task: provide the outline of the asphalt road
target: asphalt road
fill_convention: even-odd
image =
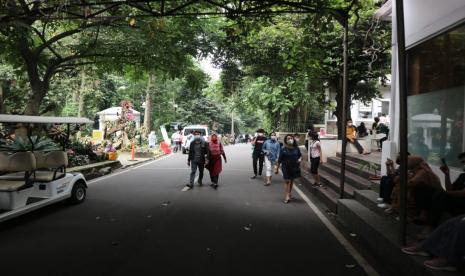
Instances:
[[[83,204],[72,206],[60,203],[0,225],[0,276],[18,275],[86,275],[311,275],[366,275],[363,270],[298,194],[294,193],[297,200],[288,204],[281,203],[284,197],[282,176],[276,176],[272,186],[266,188],[262,180],[251,180],[251,166],[250,145],[225,146],[229,161],[223,168],[218,190],[210,189],[207,170],[204,181],[207,185],[185,192],[181,191],[188,179],[187,156],[180,153],[128,170],[89,183],[88,198]]]

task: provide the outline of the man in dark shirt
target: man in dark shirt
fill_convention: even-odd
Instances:
[[[445,175],[446,191],[439,191],[435,193],[432,200],[431,215],[432,222],[433,226],[437,226],[441,219],[442,213],[449,213],[454,216],[465,214],[465,173],[460,174],[458,178],[452,183],[450,177],[450,172],[448,166],[445,164],[443,164],[440,169]],[[459,155],[458,157],[461,163],[465,166],[465,152]]]
[[[187,188],[192,189],[194,184],[195,176],[197,169],[199,170],[198,186],[201,186],[203,177],[204,168],[206,164],[207,160],[206,161],[206,156],[208,152],[208,143],[204,141],[200,135],[200,131],[194,131],[194,139],[190,145],[187,165],[191,167],[190,179],[190,183],[186,185]]]
[[[257,132],[257,136],[253,138],[252,142],[251,142],[254,147],[252,156],[253,160],[253,167],[254,175],[250,178],[255,179],[257,176],[257,162],[259,163],[258,174],[260,177],[262,174],[264,159],[264,153],[262,150],[263,145],[266,139],[265,134],[264,136],[265,131],[262,129],[258,129]]]

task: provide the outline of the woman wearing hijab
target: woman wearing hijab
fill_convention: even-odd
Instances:
[[[222,155],[226,164],[227,160],[225,153],[223,149],[223,145],[220,143],[216,134],[212,134],[210,140],[208,153],[207,157],[209,161],[207,168],[210,173],[211,182],[212,182],[210,186],[215,189],[217,189],[218,185],[219,174],[221,173],[222,169],[222,162],[221,157]]]
[[[301,176],[300,165],[302,155],[295,140],[293,136],[288,134],[284,138],[284,146],[281,148],[277,164],[275,170],[276,175],[281,165],[281,168],[285,182],[285,196],[284,203],[290,203],[294,179]]]

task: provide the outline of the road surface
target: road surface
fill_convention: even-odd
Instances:
[[[218,190],[210,189],[207,170],[204,180],[205,185],[186,192],[181,191],[188,180],[187,156],[179,153],[89,182],[87,201],[79,205],[57,204],[0,225],[0,255],[2,276],[19,275],[80,275],[84,276],[99,275],[220,275],[345,275],[367,275],[351,254],[346,250],[299,194],[294,192],[297,200],[288,204],[283,203],[283,182],[280,175],[275,177],[273,186],[265,187],[263,181],[251,179],[251,152],[250,145],[225,146],[229,161],[223,168]]]

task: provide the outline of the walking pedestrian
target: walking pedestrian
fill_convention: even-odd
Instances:
[[[266,178],[266,181],[265,186],[267,186],[271,185],[272,171],[275,166],[278,159],[279,154],[281,147],[277,140],[277,137],[275,132],[271,133],[270,138],[265,141],[263,145],[263,149],[262,149],[265,155]]]
[[[173,133],[172,136],[173,151],[176,152],[181,149],[182,135],[181,131],[178,130]]]
[[[262,150],[264,142],[265,142],[266,138],[264,135],[265,130],[261,129],[257,129],[257,134],[253,139],[251,143],[253,146],[253,152],[252,156],[253,160],[253,167],[254,175],[250,178],[255,179],[257,176],[257,161],[258,163],[258,175],[260,176],[262,175],[264,159],[264,154]]]
[[[188,161],[187,165],[191,167],[190,180],[189,184],[185,185],[190,189],[194,188],[193,187],[197,168],[199,171],[198,185],[201,186],[203,177],[204,169],[207,161],[206,157],[208,153],[208,144],[205,140],[201,138],[199,131],[194,131],[194,139],[191,143],[189,149]]]
[[[299,147],[295,141],[293,136],[288,134],[284,138],[284,147],[281,148],[279,155],[277,164],[275,168],[275,174],[277,174],[279,170],[280,166],[282,171],[285,182],[285,196],[284,203],[289,203],[291,199],[291,195],[294,182],[294,179],[301,176],[300,166],[301,158],[301,153]]]
[[[309,154],[311,167],[310,170],[314,180],[314,182],[313,186],[315,187],[319,187],[321,186],[319,173],[318,171],[320,163],[322,163],[322,153],[321,144],[317,133],[312,133],[312,136],[310,137],[309,150]]]
[[[227,164],[227,159],[224,151],[222,143],[218,140],[218,136],[215,134],[211,134],[210,142],[208,148],[208,153],[207,158],[208,162],[207,169],[209,170],[211,182],[212,182],[210,186],[216,190],[218,186],[219,175],[222,170],[222,161],[221,156]]]

